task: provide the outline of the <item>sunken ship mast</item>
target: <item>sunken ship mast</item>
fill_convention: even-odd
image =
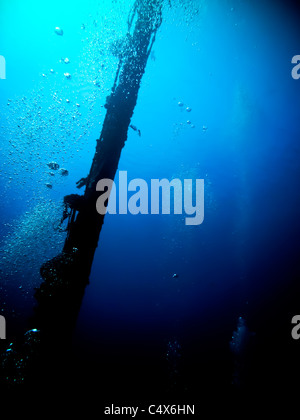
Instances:
[[[88,283],[94,256],[104,219],[104,215],[99,214],[96,209],[96,201],[102,193],[96,191],[96,185],[100,179],[107,178],[113,180],[117,171],[121,152],[127,139],[127,134],[136,103],[141,82],[156,35],[162,21],[162,10],[163,0],[136,0],[128,18],[128,32],[123,43],[123,50],[120,54],[119,63],[111,93],[107,98],[105,106],[107,110],[100,136],[97,141],[95,153],[88,176],[77,182],[77,188],[86,187],[83,195],[72,194],[64,197],[65,213],[68,217],[67,235],[63,249],[59,255],[43,264],[40,270],[43,282],[35,294],[38,304],[31,324],[41,332],[48,345],[52,347],[54,337],[58,338],[58,324],[61,332],[60,342],[69,340],[77,318],[85,288]]]
[[[37,384],[54,382],[57,388],[57,377],[67,377],[73,329],[77,319],[85,289],[87,285],[104,218],[96,209],[96,202],[101,194],[95,190],[99,180],[106,178],[113,180],[117,171],[121,152],[127,139],[127,134],[136,103],[141,82],[156,35],[162,21],[162,12],[163,0],[136,0],[128,18],[128,32],[123,43],[123,49],[120,54],[118,67],[111,93],[107,98],[105,106],[107,110],[100,136],[97,141],[95,153],[88,176],[77,182],[78,189],[85,186],[84,195],[71,194],[63,198],[65,207],[62,220],[68,218],[67,235],[62,252],[57,256],[43,264],[40,270],[43,281],[35,293],[37,304],[29,323],[30,328],[15,346],[16,351],[7,351],[2,362],[0,384],[4,380],[8,386],[12,384],[26,384],[35,389]]]

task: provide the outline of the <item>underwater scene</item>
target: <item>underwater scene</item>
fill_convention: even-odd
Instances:
[[[71,394],[73,399],[97,401],[98,417],[118,414],[126,418],[154,415],[202,415],[205,403],[243,395],[255,401],[267,390],[297,389],[299,380],[300,328],[300,126],[300,55],[299,32],[300,5],[298,1],[200,0],[95,0],[75,1],[0,0],[0,189],[1,211],[0,234],[0,390],[12,395],[28,393],[36,397],[50,390],[53,401]]]

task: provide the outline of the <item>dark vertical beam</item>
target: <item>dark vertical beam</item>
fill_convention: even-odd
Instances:
[[[128,32],[124,49],[121,56],[112,92],[107,98],[105,106],[107,110],[100,137],[97,141],[95,153],[88,177],[79,182],[79,187],[85,185],[85,191],[83,196],[75,195],[65,197],[65,202],[71,209],[72,214],[69,220],[68,234],[61,254],[41,266],[41,274],[44,281],[36,292],[36,297],[38,304],[34,321],[36,327],[47,331],[47,335],[54,333],[53,326],[56,322],[65,326],[66,331],[75,322],[84,292],[88,280],[105,215],[98,214],[96,210],[96,201],[100,194],[96,190],[96,185],[99,180],[105,178],[114,179],[123,147],[127,139],[127,133],[137,100],[140,85],[157,31],[160,26],[162,18],[162,0],[137,0],[134,5],[133,9],[128,19]]]
[[[8,386],[24,384],[32,385],[35,390],[41,385],[58,387],[60,381],[67,380],[69,371],[65,369],[68,362],[72,333],[80,308],[86,285],[87,285],[104,218],[96,210],[96,201],[100,194],[96,190],[96,185],[99,180],[105,178],[114,179],[123,147],[127,139],[127,133],[137,100],[140,85],[157,31],[161,23],[163,0],[137,0],[128,19],[128,28],[127,41],[122,52],[112,92],[107,98],[105,106],[107,110],[101,134],[97,141],[95,153],[88,177],[78,182],[78,187],[85,186],[84,196],[74,195],[65,196],[64,200],[66,207],[70,212],[67,237],[62,251],[59,255],[43,264],[40,271],[43,281],[35,294],[37,302],[34,315],[30,321],[31,329],[14,346],[14,351],[6,352],[2,359],[2,376],[0,373],[0,383],[5,380]]]

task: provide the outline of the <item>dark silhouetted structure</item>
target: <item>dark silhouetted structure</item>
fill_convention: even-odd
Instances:
[[[73,329],[77,318],[85,288],[88,283],[93,260],[104,218],[96,210],[96,201],[100,194],[96,190],[96,183],[103,178],[114,179],[122,150],[127,139],[127,134],[136,103],[141,82],[156,34],[162,20],[162,0],[137,0],[128,18],[128,32],[123,47],[113,87],[111,93],[107,98],[105,106],[107,110],[101,134],[97,142],[94,158],[88,176],[78,181],[78,188],[85,186],[84,195],[69,195],[64,198],[65,214],[69,213],[67,237],[62,251],[59,255],[43,264],[40,271],[44,281],[36,291],[37,306],[31,324],[34,329],[30,334],[31,343],[25,340],[26,344],[21,346],[19,358],[23,360],[23,366],[27,372],[33,371],[30,381],[35,383],[42,379],[49,381],[51,377],[55,380],[55,372],[59,372],[60,377],[64,376],[64,368],[68,360],[68,351]],[[10,365],[18,363],[17,359],[10,359]],[[34,352],[30,351],[34,342]],[[24,363],[24,347],[26,354]]]

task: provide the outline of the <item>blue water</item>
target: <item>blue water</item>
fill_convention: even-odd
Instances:
[[[297,348],[290,338],[290,320],[297,310],[299,266],[299,180],[300,171],[299,158],[300,82],[291,78],[291,58],[299,52],[298,8],[291,2],[209,1],[191,0],[165,5],[163,19],[142,83],[132,122],[141,130],[141,138],[131,129],[120,161],[119,170],[127,170],[129,179],[141,178],[149,182],[153,178],[205,179],[205,219],[200,226],[186,226],[181,215],[106,215],[74,337],[74,359],[83,378],[89,378],[91,366],[98,378],[109,365],[111,385],[106,384],[112,394],[117,382],[121,387],[131,371],[134,384],[154,381],[168,362],[168,351],[179,343],[182,380],[187,393],[200,391],[202,379],[211,386],[232,383],[232,356],[230,341],[241,315],[255,336],[254,365],[262,377],[271,381],[274,359],[266,359],[267,368],[262,372],[264,356],[284,347],[292,357]],[[126,32],[126,18],[132,2],[115,1],[90,1],[80,2],[0,0],[0,53],[7,61],[7,80],[0,80],[1,140],[1,257],[3,261],[2,311],[16,328],[24,323],[33,305],[33,287],[39,286],[39,265],[61,251],[64,235],[53,231],[52,226],[60,217],[60,203],[64,195],[78,192],[74,183],[88,173],[105,113],[103,106],[112,86],[118,61],[110,52],[110,45]],[[47,163],[53,160],[69,170],[69,177],[50,176]],[[63,37],[53,33],[56,25],[64,29]],[[52,182],[52,190],[45,186],[46,182]],[[170,387],[175,378],[170,374]],[[295,376],[291,368],[287,375]]]

